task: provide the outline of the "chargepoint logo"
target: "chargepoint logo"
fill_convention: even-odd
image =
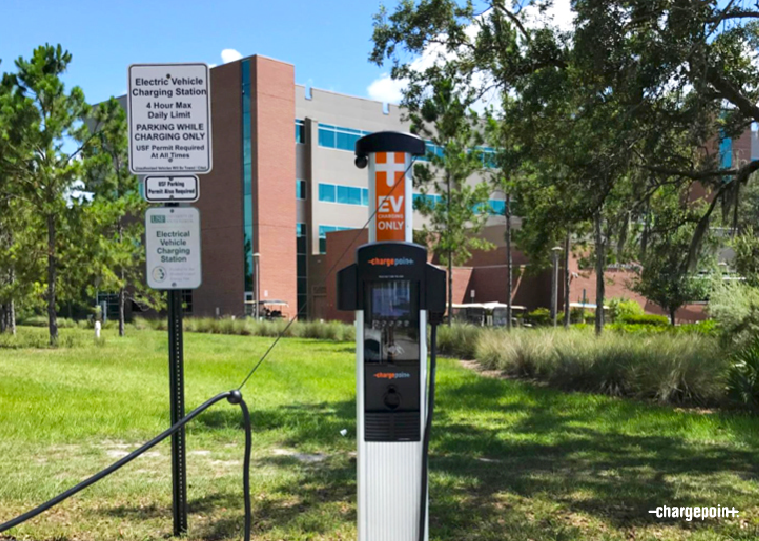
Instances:
[[[414,263],[413,259],[409,258],[380,258],[376,257],[369,260],[368,259],[368,263],[373,266],[384,266],[388,267],[405,266],[412,266]]]
[[[402,372],[390,373],[392,372],[378,372],[373,375],[374,378],[381,379],[403,379],[411,377],[410,373]]]

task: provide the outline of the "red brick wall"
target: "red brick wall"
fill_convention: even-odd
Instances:
[[[195,206],[200,209],[202,240],[201,250],[203,279],[201,287],[194,292],[194,315],[214,316],[218,307],[221,314],[241,314],[243,310],[244,282],[243,269],[242,162],[241,148],[242,130],[241,78],[240,64],[234,63],[211,69],[211,98],[213,141],[213,169],[208,175],[200,175],[200,199]]]
[[[751,161],[751,129],[749,128],[742,133],[739,137],[733,139],[732,145],[733,149],[733,167],[739,167],[742,161]]]
[[[356,249],[368,242],[368,232],[365,228],[360,233],[356,230],[347,230],[327,233],[327,249],[324,255],[324,273],[330,272],[324,276],[324,284],[313,284],[317,285],[324,285],[326,289],[326,302],[324,310],[324,320],[341,320],[347,322],[352,322],[354,318],[354,313],[337,310],[337,289],[336,285],[337,273],[342,269],[354,263]]]
[[[607,304],[609,299],[623,297],[635,300],[647,313],[667,315],[664,311],[646,298],[630,289],[630,285],[634,277],[634,273],[626,270],[607,269],[605,273],[605,297]],[[570,270],[578,275],[572,277],[570,284],[570,302],[582,302],[583,289],[586,289],[587,303],[596,305],[596,272],[591,270],[579,270],[577,260],[574,256],[570,261]],[[676,315],[676,322],[685,323],[706,319],[707,315],[702,305],[689,305],[679,309]],[[559,302],[563,302],[563,294]],[[560,280],[563,284],[563,275]]]
[[[473,277],[474,269],[470,267],[453,267],[452,272],[453,277],[452,284],[452,304],[462,304],[471,302],[470,291],[475,288],[475,297],[479,293],[473,281]],[[447,267],[439,267],[443,270],[447,271]],[[446,295],[447,293],[447,280],[446,282]]]
[[[290,307],[284,312],[291,316],[297,312],[296,231],[296,164],[294,131],[295,107],[294,66],[254,55],[251,59],[251,125],[254,252],[260,253],[260,299],[284,299]]]

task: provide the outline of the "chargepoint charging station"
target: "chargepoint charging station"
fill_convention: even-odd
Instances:
[[[369,166],[369,243],[356,249],[356,262],[338,273],[338,309],[355,311],[357,345],[358,541],[427,541],[427,453],[434,382],[434,348],[432,358],[429,395],[427,381],[427,324],[440,322],[445,310],[445,272],[427,263],[427,249],[412,243],[412,207],[411,156],[425,154],[425,143],[415,135],[393,132],[377,132],[364,137],[356,143],[356,165],[361,168]]]

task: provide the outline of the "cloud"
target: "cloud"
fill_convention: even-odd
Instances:
[[[556,0],[549,2],[540,0],[527,6],[523,9],[524,23],[527,28],[539,28],[547,26],[553,26],[562,31],[568,31],[572,30],[574,21],[576,17],[576,13],[571,7],[570,0]]]
[[[243,58],[243,56],[240,52],[235,49],[225,49],[221,51],[221,56],[223,63],[227,63],[232,62],[239,60]]]
[[[386,103],[399,104],[403,97],[403,90],[407,84],[406,81],[392,80],[388,73],[383,73],[380,77],[371,83],[367,89],[368,96],[372,99]]]
[[[537,0],[518,13],[527,28],[539,28],[547,26],[552,26],[563,31],[568,31],[572,29],[576,14],[571,7],[570,0],[555,0],[551,3],[544,0]],[[403,97],[403,92],[408,84],[408,80],[393,80],[388,73],[383,73],[379,78],[374,80],[367,88],[368,98],[388,103],[399,104]],[[436,43],[430,45],[423,51],[422,55],[411,62],[410,69],[417,71],[423,71],[439,62],[443,62],[455,58],[457,54],[445,50],[444,44]],[[497,91],[491,90],[479,101],[473,107],[476,111],[481,112],[490,105],[498,107],[500,97]],[[479,72],[473,76],[472,84],[473,88],[486,88],[491,81],[489,75]],[[466,28],[466,33],[472,41],[476,38],[478,31],[478,24],[473,24]],[[487,12],[479,16],[486,17]]]
[[[209,69],[210,68],[213,68],[217,66],[217,64],[208,64]]]

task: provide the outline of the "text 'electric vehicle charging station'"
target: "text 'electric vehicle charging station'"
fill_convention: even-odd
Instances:
[[[434,329],[445,311],[445,272],[427,263],[427,249],[412,243],[411,156],[425,154],[425,143],[415,135],[393,132],[377,132],[364,137],[356,143],[356,165],[361,168],[369,166],[370,223],[368,244],[356,249],[356,262],[338,273],[338,309],[355,311],[357,330],[358,541],[418,541],[427,539],[427,453],[434,392]],[[427,385],[427,323],[433,325],[429,393]]]

